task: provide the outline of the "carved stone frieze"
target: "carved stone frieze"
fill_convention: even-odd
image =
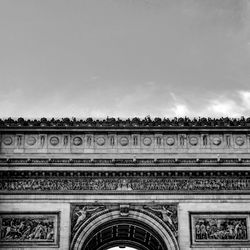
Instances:
[[[216,193],[220,192],[225,193],[226,191],[230,193],[236,192],[249,193],[250,191],[250,173],[246,172],[235,173],[225,172],[209,173],[200,175],[198,172],[190,174],[183,172],[172,172],[136,173],[124,173],[120,172],[116,174],[97,172],[84,173],[76,172],[54,172],[31,172],[25,173],[21,172],[16,174],[10,172],[1,174],[0,187],[0,192],[49,192],[85,192],[92,191],[103,192],[103,191],[122,192],[161,192],[173,193],[184,192],[188,194],[195,193],[213,192]]]

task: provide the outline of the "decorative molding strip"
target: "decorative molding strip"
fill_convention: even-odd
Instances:
[[[49,171],[45,172],[19,171],[8,171],[6,172],[1,172],[0,189],[1,193],[21,192],[25,193],[30,192],[38,193],[55,192],[63,192],[67,193],[72,192],[78,193],[85,192],[105,192],[109,191],[116,192],[148,192],[185,193],[189,194],[196,193],[208,193],[206,192],[228,194],[235,193],[250,194],[250,172],[204,172],[200,171],[194,172],[173,171],[167,172],[87,172],[57,171],[53,172]]]
[[[19,213],[7,212],[6,213],[0,212],[0,246],[17,247],[59,247],[59,213],[55,213],[51,212],[48,213],[44,212],[17,212]]]
[[[167,118],[157,118],[151,119],[149,116],[143,119],[135,118],[123,120],[114,118],[108,118],[101,120],[95,120],[92,118],[88,118],[84,120],[75,118],[71,119],[67,118],[57,119],[50,119],[44,118],[31,120],[22,118],[14,119],[10,118],[6,119],[0,119],[0,128],[27,127],[68,127],[90,127],[113,128],[133,127],[136,128],[157,127],[162,127],[166,128],[171,127],[250,127],[250,117],[246,118],[243,117],[239,119],[233,118],[204,118],[206,117],[190,119],[186,117],[184,118],[175,118],[171,119]]]
[[[192,247],[207,247],[208,245],[211,247],[222,247],[245,246],[250,244],[250,216],[249,212],[225,212],[217,213],[201,212],[199,213],[190,213],[191,239],[191,243]]]

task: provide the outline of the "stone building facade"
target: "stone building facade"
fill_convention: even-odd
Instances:
[[[130,246],[140,250],[234,249],[250,249],[250,119],[172,119],[140,119],[124,120],[107,119],[102,121],[69,119],[55,120],[25,120],[21,118],[17,120],[0,120],[0,249],[21,249],[104,250],[114,246]]]

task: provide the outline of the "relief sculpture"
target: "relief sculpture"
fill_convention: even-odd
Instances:
[[[54,245],[58,243],[57,229],[58,218],[58,214],[0,214],[0,244],[15,245],[19,246],[24,245],[36,244],[39,245]]]
[[[147,205],[143,206],[143,208],[149,211],[154,213],[162,219],[170,228],[174,233],[177,238],[178,232],[178,227],[177,210],[177,206],[176,204],[172,204],[170,205],[159,205],[149,206]]]
[[[104,206],[83,206],[79,205],[81,206],[76,206],[73,211],[72,224],[72,232],[73,234],[77,231],[84,221],[92,216],[95,212],[103,210],[106,207]]]
[[[249,231],[248,233],[249,215],[247,214],[242,214],[232,213],[224,214],[191,214],[190,217],[192,228],[192,242],[195,246],[195,244],[207,244],[209,241],[212,244],[235,244],[243,242],[249,242]]]
[[[236,178],[199,178],[195,179],[175,178],[129,178],[125,179],[115,178],[68,178],[49,178],[27,179],[2,179],[0,182],[0,191],[73,191],[101,191],[105,190],[116,191],[160,191],[179,192],[177,191],[186,192],[202,192],[209,191],[213,192],[224,191],[250,192],[250,178],[244,178],[240,179]]]
[[[107,224],[112,225],[112,221],[114,221],[116,225],[118,221],[122,221],[122,229],[118,224],[118,230],[114,229],[117,227],[112,226],[111,234],[115,233],[116,237],[121,233],[123,237],[127,235],[130,238],[142,237],[144,244],[147,244],[144,237],[147,236],[150,240],[150,233],[143,236],[142,234],[142,227],[138,227],[140,233],[138,236],[135,230],[138,225],[133,227],[133,218],[137,220],[145,223],[148,219],[155,225],[159,224],[161,227],[171,231],[171,235],[177,239],[178,235],[178,228],[177,203],[162,204],[154,203],[134,203],[132,204],[111,202],[103,203],[94,203],[71,204],[71,241],[74,241],[74,238],[81,234],[81,233],[90,229],[90,227],[94,227],[95,223],[102,224],[101,228],[104,229]],[[127,224],[128,231],[123,231],[126,224]],[[105,237],[108,237],[106,230],[103,230]],[[156,242],[151,241],[150,244],[155,244]],[[93,247],[87,249],[97,249]]]

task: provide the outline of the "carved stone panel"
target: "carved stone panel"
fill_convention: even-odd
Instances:
[[[250,243],[250,216],[249,212],[231,212],[219,213],[204,212],[200,213],[190,213],[191,239],[191,245],[195,247],[208,247],[206,246],[227,247],[249,245]]]
[[[59,213],[30,213],[9,213],[5,213],[0,213],[0,246],[19,247],[44,247],[42,246],[50,247],[54,247],[59,245]]]

